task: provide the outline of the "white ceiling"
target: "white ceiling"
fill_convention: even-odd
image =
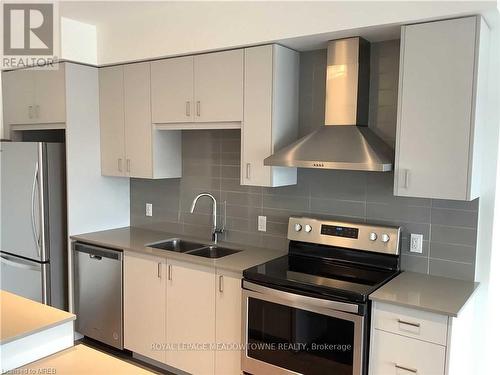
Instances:
[[[492,13],[498,14],[496,1],[319,1],[213,2],[209,1],[197,2],[137,1],[77,2],[60,2],[60,16],[91,24],[97,26],[97,49],[98,63],[102,65],[201,52],[275,42],[300,50],[310,50],[325,47],[328,40],[349,36],[361,36],[372,42],[399,38],[400,24],[480,13],[491,18]]]

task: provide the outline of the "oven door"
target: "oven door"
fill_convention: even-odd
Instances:
[[[244,281],[243,286],[243,341],[246,345],[242,353],[242,368],[244,372],[256,375],[270,374],[305,374],[309,375],[324,374],[347,375],[361,375],[363,370],[364,316],[357,315],[359,305],[316,298],[290,293]]]

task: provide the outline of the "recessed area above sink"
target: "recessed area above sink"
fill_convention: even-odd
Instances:
[[[146,246],[159,249],[178,252],[182,253],[194,250],[203,248],[207,246],[206,244],[188,241],[177,238],[173,238],[168,240],[150,244],[146,245]]]
[[[214,259],[223,257],[240,252],[242,250],[237,250],[225,248],[223,247],[219,247],[215,245],[211,245],[200,249],[194,250],[187,252],[189,255],[193,255],[208,258],[214,258]]]

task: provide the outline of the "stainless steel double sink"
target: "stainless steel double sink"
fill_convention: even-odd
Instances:
[[[218,246],[219,245],[208,245],[206,244],[188,241],[178,238],[174,238],[164,241],[150,244],[146,245],[146,246],[158,249],[178,252],[207,258],[211,258],[215,259],[223,257],[240,252],[242,250],[236,250]]]

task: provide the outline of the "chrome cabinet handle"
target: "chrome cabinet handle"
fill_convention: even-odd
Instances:
[[[395,367],[397,369],[398,369],[417,374],[417,369],[414,369],[399,365],[396,362]]]
[[[400,320],[402,319],[398,319],[398,323],[401,324],[407,325],[419,328],[420,327],[420,323],[416,323]]]
[[[28,114],[30,119],[34,118],[33,117],[33,106],[31,105],[29,106],[28,107]]]
[[[251,163],[246,163],[246,178],[249,179],[250,179],[251,173]]]
[[[191,116],[190,103],[191,105],[190,101],[186,101],[186,116],[189,117]]]
[[[196,104],[196,111],[198,118],[201,114],[201,105],[200,101],[197,101]]]
[[[221,292],[222,294],[223,290],[223,275],[219,275],[219,292]]]
[[[33,178],[31,197],[31,221],[33,237],[36,244],[38,257],[41,257],[41,250],[40,235],[36,227],[35,208],[35,198],[38,182],[39,176],[38,178],[39,172],[39,165],[37,161],[35,164],[35,170]]]
[[[127,158],[126,171],[129,172],[130,172],[131,166],[131,160]]]
[[[161,278],[161,263],[160,261],[157,265],[157,274],[158,278],[162,279]]]
[[[120,158],[118,158],[118,171],[120,172],[124,171],[122,169],[122,159]]]
[[[410,173],[408,169],[405,169],[404,172],[404,185],[403,185],[405,189],[408,189],[409,185],[409,175]]]
[[[170,263],[168,266],[168,274],[167,276],[168,280],[172,280],[172,266]]]

